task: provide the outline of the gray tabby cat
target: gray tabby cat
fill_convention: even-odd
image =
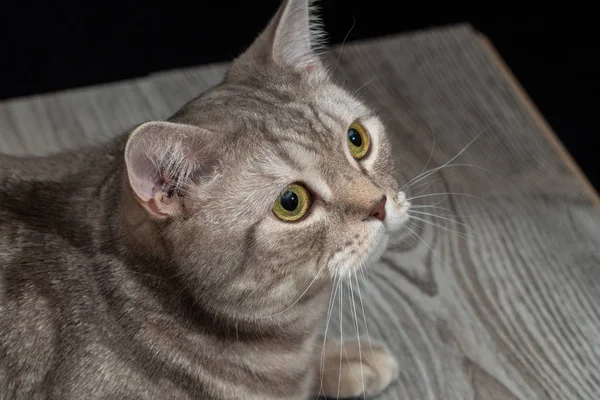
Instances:
[[[106,145],[40,158],[0,157],[0,389],[1,399],[309,399],[324,394],[330,397],[373,396],[385,389],[398,373],[398,365],[381,344],[363,351],[369,344],[351,340],[344,343],[344,360],[340,363],[340,343],[321,336],[334,278],[346,277],[381,256],[389,235],[404,224],[409,206],[397,183],[391,151],[382,122],[364,104],[332,82],[327,68],[314,49],[319,36],[307,0],[287,0],[251,47],[233,62],[223,83],[190,102],[168,120],[145,122]]]

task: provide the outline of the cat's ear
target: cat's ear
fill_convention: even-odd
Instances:
[[[244,68],[261,66],[272,64],[298,71],[312,71],[322,69],[322,63],[318,54],[321,49],[324,35],[320,24],[315,15],[315,8],[311,0],[284,0],[277,12],[263,31],[244,53],[232,63],[232,74],[244,72]]]
[[[138,202],[155,217],[164,217],[180,213],[184,206],[184,199],[191,183],[200,175],[210,170],[213,163],[209,147],[209,141],[212,135],[210,131],[194,126],[162,121],[153,121],[144,123],[136,127],[129,136],[124,155],[128,180]]]

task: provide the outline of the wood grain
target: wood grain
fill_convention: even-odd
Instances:
[[[480,34],[480,39],[484,48],[492,57],[503,73],[504,77],[512,87],[515,92],[522,102],[522,105],[527,109],[538,124],[542,133],[545,134],[548,140],[555,148],[557,152],[566,164],[573,170],[573,174],[580,179],[583,184],[596,204],[600,206],[600,196],[563,145],[539,111],[535,106],[530,98],[517,81],[491,42],[484,36]]]
[[[330,58],[340,60],[335,73],[343,83],[360,94],[381,113],[393,135],[398,167],[407,182],[425,169],[441,167],[474,140],[451,164],[408,187],[416,208],[407,230],[396,238],[380,262],[372,266],[336,296],[329,331],[332,336],[355,336],[354,315],[361,335],[385,342],[398,358],[402,367],[400,378],[380,399],[479,399],[483,400],[600,399],[600,209],[596,195],[559,144],[553,143],[547,127],[494,54],[469,25],[460,25],[401,36],[350,44],[331,50]],[[147,119],[164,118],[200,92],[217,83],[225,73],[226,63],[152,75],[143,79],[0,103],[0,152],[16,154],[40,154],[104,139]]]

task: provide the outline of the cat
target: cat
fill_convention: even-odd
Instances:
[[[341,343],[322,334],[334,280],[348,277],[383,254],[389,237],[406,223],[410,205],[400,187],[385,127],[373,110],[332,80],[332,71],[321,55],[322,31],[312,3],[306,0],[286,0],[254,42],[232,62],[222,82],[189,102],[165,121],[146,121],[103,144],[41,157],[0,155],[0,399],[292,399],[305,400],[320,395],[332,397],[377,396],[399,376],[399,365],[384,345],[351,339],[344,342],[344,361],[340,362]]]

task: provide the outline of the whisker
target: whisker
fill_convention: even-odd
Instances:
[[[429,208],[442,210],[446,211],[450,214],[456,216],[462,215],[464,217],[470,217],[484,215],[481,213],[476,213],[460,214],[457,212],[451,209],[437,206],[435,202],[433,205],[422,204],[412,205],[410,206],[411,210],[408,212],[412,212],[416,211],[413,209],[427,209]]]
[[[356,274],[350,274],[348,278],[349,287],[350,293],[352,299],[351,303],[352,307],[352,311],[355,324],[355,327],[357,335],[357,339],[359,355],[359,359],[361,372],[362,386],[364,389],[364,375],[362,359],[362,350],[360,338],[360,331],[358,322],[358,318],[356,310],[356,306],[354,297],[354,293],[352,281],[352,276]]]
[[[419,235],[413,230],[407,226],[406,227],[412,235],[417,238],[424,244],[434,253],[435,253],[435,250]]]
[[[414,188],[409,188],[405,189],[405,192],[408,196],[409,194],[412,196],[417,196],[427,192],[435,181],[442,180],[444,178],[440,178],[435,180],[431,181],[425,183],[426,186],[425,186],[420,190],[418,192],[414,193]]]
[[[460,163],[462,164],[445,164],[441,166],[431,169],[422,174],[418,175],[410,181],[404,184],[400,190],[408,190],[412,185],[417,183],[427,178],[440,170],[452,167],[469,167],[483,170],[490,173],[494,173],[492,171],[484,167],[479,166],[472,164]]]
[[[321,378],[319,395],[324,392],[323,389],[323,385],[325,362],[325,353],[327,337],[328,329],[331,317],[335,302],[335,297],[340,286],[339,283],[340,279],[337,273],[334,278],[334,282],[332,288],[332,292],[330,298],[330,302],[328,308],[327,314],[324,334],[323,340],[323,344],[321,358]]]
[[[459,231],[455,229],[451,229],[444,225],[438,224],[430,220],[415,216],[416,215],[411,215],[410,218],[419,228],[424,229],[425,225],[426,224],[452,234],[459,236],[463,238],[477,240],[480,239],[476,236],[471,236]],[[415,222],[419,221],[424,224],[419,225]]]
[[[414,182],[407,186],[404,190],[408,192],[423,186],[426,187],[414,195],[419,195],[423,193],[428,190],[431,185],[436,182],[444,179],[444,177],[440,177],[429,181],[418,183],[422,180],[420,179]],[[469,164],[452,164],[445,167],[444,168],[459,166],[470,167],[484,170],[487,172],[493,173],[486,168],[475,165]],[[454,173],[449,175],[445,178],[449,178],[461,175],[458,173]],[[424,180],[430,175],[423,177]],[[437,172],[436,170],[432,172]]]
[[[443,230],[447,232],[452,233],[464,238],[471,238],[477,240],[478,240],[478,238],[467,235],[463,233],[446,227],[435,223],[426,219],[414,216],[410,216],[410,218],[426,223],[432,226]]]
[[[345,357],[349,365],[350,365],[351,362],[342,339],[342,344],[343,354]],[[343,285],[345,282],[345,280],[341,280],[342,282],[342,287],[340,291],[340,309],[342,308],[341,305],[343,301]],[[342,337],[343,328],[342,323],[343,318],[343,314],[344,313],[340,312],[340,336]],[[354,372],[354,370],[351,370],[352,374],[357,381],[358,383],[358,378]],[[340,374],[341,372],[341,363],[340,365]],[[338,396],[339,398],[339,393]]]
[[[364,282],[368,300],[373,312],[371,315],[375,318],[377,325],[382,326],[386,325],[381,322],[380,315],[377,308],[376,303],[373,297],[369,280],[368,275],[369,270],[372,272],[376,271],[372,267],[372,265],[367,265],[366,272],[363,269],[359,270],[363,281]],[[374,358],[374,355],[371,343],[369,332],[367,326],[367,322],[365,309],[363,301],[361,296],[359,296],[361,302],[361,306],[363,311],[363,316],[365,320],[365,326],[371,349],[371,353]],[[357,284],[359,292],[360,294],[360,285]]]
[[[376,310],[372,297],[370,293],[370,286],[369,288],[366,280],[366,276],[368,271],[368,269],[372,266],[368,264],[364,266],[366,267],[364,268],[359,270],[359,274],[361,275],[361,279],[362,279],[365,285],[365,291],[367,292],[367,296],[370,301],[374,311]],[[367,272],[364,271],[367,270]]]
[[[471,228],[466,224],[455,220],[434,214],[415,210],[411,210],[407,213],[410,215],[412,213],[416,213],[433,217],[450,222],[454,223],[467,229],[474,233],[476,233],[476,231]]]
[[[367,296],[374,311],[377,311],[377,308],[376,308],[374,299],[373,299],[367,275],[368,274],[361,270],[362,276],[365,283],[366,290],[367,292]]]
[[[430,208],[432,208],[444,210],[449,212],[450,213],[457,215],[457,213],[453,210],[448,208],[436,206],[437,205],[422,205],[418,204],[416,205],[411,205],[411,209]]]
[[[451,163],[453,161],[457,158],[465,151],[484,133],[491,127],[496,123],[492,123],[485,128],[479,133],[465,146],[453,157],[441,166],[433,169],[434,171],[444,167]],[[424,174],[420,174],[405,184],[400,190],[404,189],[407,185],[411,183],[416,179],[422,180],[421,175],[423,175]]]
[[[338,55],[335,66],[333,70],[333,72],[334,74],[337,69],[337,67],[342,55],[343,50],[345,42],[346,42],[350,34],[354,28],[356,23],[356,20],[354,16],[352,16],[353,20],[353,23],[351,27],[347,33],[343,41],[342,42],[340,49],[340,53]]]
[[[365,330],[373,359],[374,361],[374,351],[373,351],[371,338],[369,333],[368,324],[365,311],[360,288],[360,284],[358,280],[358,274],[355,274],[355,279],[357,287],[358,295],[363,315],[363,317],[365,325]]]
[[[427,168],[432,158],[434,152],[435,146],[435,132],[431,126],[432,125],[428,124],[432,134],[432,148],[430,152],[429,156],[420,174],[419,175],[423,174],[424,172]]]
[[[377,76],[371,79],[366,82],[353,92],[352,91],[352,95],[357,95],[360,90],[361,90],[369,84],[374,81],[380,78]]]
[[[422,194],[426,192],[430,189],[431,185],[437,181],[441,181],[445,178],[441,177],[431,181],[427,181],[416,186],[412,187],[407,187],[405,190],[408,195],[410,191],[412,196],[417,196]],[[425,185],[427,185],[417,193],[412,193],[415,189]]]
[[[339,395],[341,387],[341,380],[342,364],[343,354],[345,353],[345,349],[343,339],[343,310],[342,312],[343,306],[343,283],[340,279],[341,285],[342,283],[341,289],[339,294],[340,296],[339,308],[340,314],[339,313],[340,323],[340,359],[339,372],[338,385],[338,389],[336,397],[339,399]]]
[[[464,193],[450,192],[441,192],[439,193],[433,193],[424,195],[414,196],[416,197],[407,198],[407,201],[411,201],[416,199],[435,196],[450,195],[459,195],[474,198],[481,201],[485,201],[485,200],[476,196]]]
[[[435,182],[439,181],[445,178],[441,177],[432,180],[419,183],[417,182],[415,182],[413,183],[417,185],[415,186],[409,185],[411,186],[406,187],[406,190],[412,190],[423,186],[428,185],[427,188],[428,187]],[[459,174],[453,174],[448,177],[454,176]]]
[[[419,206],[437,206],[447,200],[445,199],[447,198],[443,198],[433,203],[422,204]],[[416,205],[411,205],[411,208],[415,208]]]
[[[408,243],[408,239],[411,239],[411,244],[410,249],[413,250],[418,245],[418,241],[415,238],[411,233],[407,231],[406,233],[410,235],[409,238],[403,239],[402,240],[403,243]],[[406,224],[406,225],[403,226],[402,229],[406,229],[408,223],[416,223],[415,221],[409,218]],[[420,228],[420,227],[418,224],[417,226]]]
[[[271,318],[282,314],[290,309],[299,302],[318,278],[321,273],[325,268],[327,264],[325,263],[324,263],[308,286],[302,293],[298,298],[298,299],[285,309],[275,314],[270,315],[266,316],[262,316],[256,317],[261,319],[266,318]]]

